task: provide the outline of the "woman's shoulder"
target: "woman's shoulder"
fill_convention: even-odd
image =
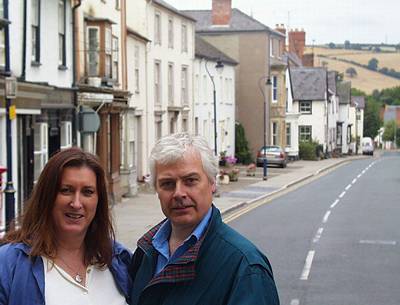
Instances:
[[[30,247],[23,243],[6,243],[0,245],[0,257],[11,256],[15,256],[20,254],[23,253],[29,254]]]
[[[131,250],[130,250],[122,244],[116,241],[113,241],[113,253],[118,256],[118,255],[122,255],[127,254],[131,256],[132,254]]]

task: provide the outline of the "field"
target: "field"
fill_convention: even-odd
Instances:
[[[367,65],[370,59],[374,57],[378,60],[378,68],[386,67],[400,72],[400,53],[376,53],[369,51],[367,51],[321,48],[314,48],[315,58],[315,66],[322,66],[326,63],[328,70],[335,70],[345,75],[345,80],[349,80],[352,82],[352,86],[361,90],[367,93],[371,93],[375,89],[381,90],[382,89],[400,86],[400,79],[393,78],[358,66],[343,62],[334,58],[351,60],[358,63]],[[351,78],[344,73],[348,67],[353,67],[357,70],[357,75]],[[310,53],[312,49],[308,48],[305,53]],[[319,55],[329,56],[329,58],[317,56]]]

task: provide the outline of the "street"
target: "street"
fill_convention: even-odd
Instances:
[[[306,305],[354,304],[373,305],[380,304],[391,305],[400,304],[400,291],[398,281],[400,267],[399,252],[400,232],[398,224],[400,189],[400,153],[385,152],[380,158],[371,158],[359,160],[349,163],[310,183],[253,210],[228,223],[250,239],[266,253],[271,262],[282,305]]]

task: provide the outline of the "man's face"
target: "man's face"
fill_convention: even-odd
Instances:
[[[190,150],[185,153],[183,158],[172,164],[165,165],[161,164],[156,164],[156,189],[161,205],[162,210],[165,215],[171,222],[173,230],[179,230],[183,233],[190,234],[206,214],[212,203],[212,195],[215,190],[215,182],[210,182],[203,168],[202,162],[199,154]]]

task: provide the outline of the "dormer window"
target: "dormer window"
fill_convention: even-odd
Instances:
[[[86,75],[89,77],[101,77],[106,82],[118,80],[118,63],[119,59],[118,52],[119,51],[118,44],[118,36],[113,36],[112,29],[112,22],[107,19],[98,19],[89,17],[86,21]]]

